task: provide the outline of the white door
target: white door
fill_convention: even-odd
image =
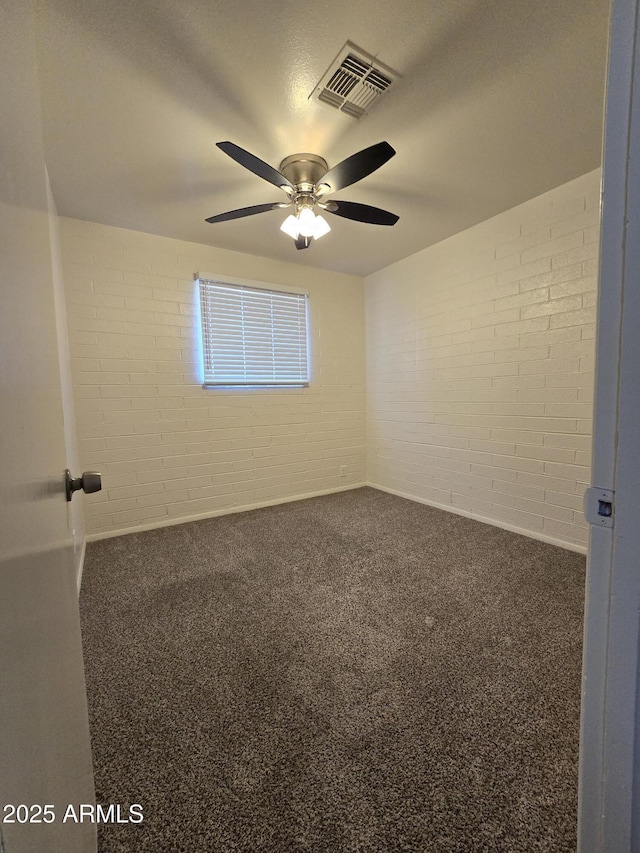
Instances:
[[[56,322],[46,176],[42,150],[39,97],[31,5],[27,0],[0,3],[0,810],[0,849],[5,853],[85,853],[96,850],[95,826],[62,821],[67,804],[91,803],[94,795],[80,634],[70,507],[65,498],[63,476],[66,466],[63,401]]]
[[[640,545],[640,54],[637,36],[638,0],[613,0],[604,148],[601,246],[592,485],[613,492],[613,527],[608,527],[605,514],[591,527],[587,578],[579,810],[579,853],[637,853],[640,849],[640,744],[639,739]]]

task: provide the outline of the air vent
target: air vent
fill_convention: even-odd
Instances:
[[[355,118],[359,118],[370,110],[380,97],[391,85],[398,75],[351,42],[347,42],[334,61],[325,73],[312,93],[317,95],[319,100]]]

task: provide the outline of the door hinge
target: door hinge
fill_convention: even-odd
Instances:
[[[587,522],[600,527],[612,528],[614,525],[614,491],[597,487],[590,487],[585,491],[584,498],[584,515]]]

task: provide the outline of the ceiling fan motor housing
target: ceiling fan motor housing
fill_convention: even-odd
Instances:
[[[328,171],[328,164],[323,158],[317,155],[308,153],[289,155],[280,164],[280,171],[296,188],[300,192],[312,192],[314,187]]]

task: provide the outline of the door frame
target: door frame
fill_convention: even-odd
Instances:
[[[591,527],[587,567],[580,758],[578,834],[578,853],[636,853],[640,848],[637,784],[640,780],[639,758],[636,742],[639,709],[640,575],[640,331],[640,176],[640,76],[638,18],[640,0],[612,0],[604,139],[601,228],[592,467],[592,485],[614,491],[614,528]]]

